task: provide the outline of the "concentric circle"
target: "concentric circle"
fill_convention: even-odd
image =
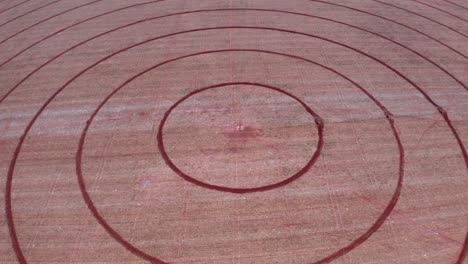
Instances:
[[[323,139],[323,122],[319,115],[314,112],[308,105],[295,96],[282,89],[268,85],[258,83],[238,82],[234,82],[232,83],[225,83],[209,86],[191,92],[183,97],[171,106],[164,115],[160,123],[157,136],[158,142],[158,147],[166,163],[173,171],[186,180],[201,187],[220,191],[236,193],[245,193],[271,190],[288,184],[296,180],[305,174],[313,165],[319,157],[324,144]],[[279,182],[272,184],[263,186],[248,188],[235,188],[211,184],[199,180],[191,176],[184,172],[172,161],[167,152],[164,143],[163,135],[164,127],[168,118],[174,109],[186,100],[191,97],[202,92],[212,89],[223,88],[234,85],[243,85],[260,87],[272,90],[280,93],[293,99],[303,107],[314,119],[317,127],[318,135],[318,143],[316,149],[307,163],[298,171],[294,174]]]
[[[457,23],[466,21],[460,5],[449,1],[445,4],[414,1],[404,4],[372,0],[367,3],[350,2],[337,4],[318,0],[300,2],[297,6],[278,1],[251,3],[183,3],[179,1],[150,1],[126,5],[99,0],[70,3],[62,0],[35,2],[29,0],[16,3],[0,2],[0,27],[4,35],[0,40],[5,52],[0,58],[1,88],[0,106],[4,112],[5,132],[0,140],[5,141],[5,151],[13,154],[6,176],[5,203],[6,221],[14,253],[19,263],[36,262],[65,262],[72,258],[84,262],[85,250],[79,243],[89,237],[87,229],[76,233],[61,232],[66,220],[52,222],[56,214],[73,215],[76,200],[65,195],[80,194],[94,218],[105,231],[130,253],[151,263],[168,263],[159,251],[153,252],[134,239],[119,232],[119,226],[93,198],[104,193],[87,190],[90,185],[100,185],[85,178],[82,170],[84,145],[94,119],[108,101],[121,90],[152,70],[163,71],[161,66],[202,55],[248,53],[276,56],[319,67],[338,76],[337,80],[297,74],[305,83],[314,78],[329,85],[317,99],[308,98],[308,92],[289,91],[289,82],[266,84],[254,78],[247,81],[235,75],[236,55],[231,55],[223,67],[232,67],[231,77],[198,86],[196,80],[183,98],[171,101],[171,90],[157,99],[157,105],[168,105],[160,123],[156,122],[153,137],[167,168],[187,181],[205,188],[181,189],[187,198],[190,189],[203,193],[194,203],[212,202],[212,211],[216,202],[243,199],[252,204],[273,201],[268,211],[254,209],[248,216],[239,214],[234,217],[251,231],[253,241],[261,240],[276,232],[286,232],[296,241],[307,241],[291,227],[311,229],[313,225],[297,222],[286,222],[273,232],[267,227],[282,217],[275,215],[280,199],[268,195],[291,197],[285,194],[294,189],[294,196],[315,197],[318,204],[334,212],[337,227],[333,233],[322,225],[314,234],[336,241],[336,248],[323,248],[324,254],[309,250],[305,253],[293,247],[274,252],[278,256],[291,253],[287,260],[310,263],[329,263],[345,255],[352,260],[364,261],[366,257],[379,261],[395,256],[401,262],[407,262],[405,250],[413,248],[411,259],[427,262],[426,253],[441,263],[464,263],[468,250],[468,232],[459,230],[466,227],[463,203],[466,197],[466,183],[460,175],[467,176],[468,158],[465,143],[467,108],[463,102],[467,89],[465,43],[468,37]],[[172,159],[163,139],[167,121],[176,108],[188,99],[207,90],[227,89],[232,85],[246,85],[272,90],[293,99],[314,118],[318,132],[318,143],[305,166],[276,183],[248,188],[229,187],[201,180],[184,170]],[[393,169],[381,162],[391,156],[387,142],[377,141],[371,125],[363,134],[356,124],[379,119],[386,120],[395,139],[394,149],[398,149],[398,177],[392,181],[377,181],[372,173]],[[375,146],[384,150],[384,154],[370,156],[353,149],[349,158],[330,156],[327,150],[338,147],[333,134],[324,129],[324,124],[342,124],[347,129],[343,136],[355,137],[356,145]],[[347,174],[350,181],[357,181],[366,192],[326,178],[323,188],[314,188],[304,175],[324,174],[324,167],[332,174]],[[360,99],[351,92],[335,92],[332,82],[348,82],[377,107],[382,115],[365,115]],[[38,242],[51,232],[48,227],[60,228],[57,237],[77,237],[70,252]],[[369,227],[362,219],[357,200],[381,212]],[[237,262],[248,256],[258,262],[274,261],[261,255],[273,252],[250,252],[239,245]],[[66,184],[73,156],[80,190],[63,188]],[[174,262],[207,261],[194,244],[189,258],[175,258]],[[207,41],[195,48],[197,40],[216,32],[222,46]],[[294,200],[286,214],[301,215],[314,210],[301,208]],[[263,214],[276,216],[266,221],[262,236],[257,225],[247,224],[262,218]],[[126,58],[134,64],[115,68],[112,63],[126,64],[125,56],[134,56],[137,48],[142,61]],[[374,162],[373,168],[356,167],[353,161],[359,157],[363,160]],[[145,49],[147,44],[172,41],[177,44]],[[349,164],[349,168],[343,171],[333,170],[334,161]],[[330,102],[329,95],[343,101],[343,110]],[[406,194],[401,197],[405,167],[411,172],[405,181]],[[310,189],[291,188],[293,180],[298,185],[308,183]],[[265,64],[258,72],[271,73],[271,65]],[[124,224],[138,225],[138,215]],[[69,153],[79,137],[77,154]],[[134,200],[123,203],[126,209],[132,210]],[[265,40],[260,48],[256,45],[261,34]],[[386,197],[385,201],[371,194],[375,191]],[[325,189],[329,204],[319,196]],[[116,255],[113,261],[126,253],[114,249]],[[113,89],[101,102],[102,92]],[[164,202],[173,201],[166,195],[160,195]],[[282,69],[287,71],[297,66],[293,63]],[[67,202],[66,206],[59,204],[56,196]],[[96,103],[100,102],[90,116],[86,116]],[[426,216],[427,208],[439,208]],[[141,118],[153,122],[146,112]],[[234,209],[253,208],[237,204]],[[321,117],[309,108],[308,104],[321,113]],[[158,9],[143,8],[158,3]],[[213,249],[224,240],[214,240]],[[62,103],[74,110],[60,109]],[[434,242],[418,246],[429,238]],[[146,189],[136,189],[135,197]],[[95,94],[86,93],[87,89],[95,89]],[[342,145],[343,154],[351,151]],[[183,235],[177,241],[187,243]],[[425,129],[420,125],[433,122]],[[389,253],[378,250],[389,247]],[[0,261],[13,261],[8,256]],[[182,223],[186,221],[185,206]],[[148,57],[155,61],[148,64]],[[375,253],[366,255],[362,251]],[[31,196],[40,193],[45,196]]]
[[[159,258],[144,252],[130,243],[111,227],[99,212],[87,190],[82,171],[82,165],[83,147],[85,143],[87,133],[92,122],[102,107],[118,92],[123,88],[139,77],[151,71],[169,63],[191,57],[205,54],[227,52],[257,52],[287,57],[296,59],[319,66],[338,75],[351,83],[367,96],[384,112],[384,116],[388,119],[389,124],[395,138],[399,152],[399,164],[397,185],[390,201],[374,223],[366,232],[359,236],[346,246],[327,256],[313,262],[317,264],[330,262],[346,254],[365,241],[375,232],[380,228],[396,205],[401,193],[404,174],[404,150],[393,120],[392,114],[377,100],[370,95],[365,89],[344,75],[332,69],[313,61],[301,57],[269,51],[261,50],[219,50],[215,51],[209,51],[192,54],[168,60],[153,66],[135,75],[111,92],[99,105],[88,120],[81,136],[76,157],[76,170],[81,191],[84,199],[97,221],[103,226],[110,235],[132,253],[145,259],[157,263],[167,263]],[[310,114],[314,114],[315,119],[319,128],[319,133],[323,131],[323,124],[318,115],[311,111]],[[158,138],[159,146],[163,143],[162,138],[162,130],[164,123],[164,118],[159,127]],[[193,94],[211,88],[209,87],[198,89],[182,98],[182,100]],[[265,88],[276,89],[274,86],[264,86]],[[171,111],[167,111],[164,117],[167,118]],[[245,190],[234,190],[233,192],[245,192]],[[277,90],[292,96],[291,94],[281,90]],[[172,109],[178,105],[177,102],[172,107]],[[297,97],[292,97],[301,102]],[[304,108],[308,105],[302,104]],[[276,188],[271,186],[267,188]],[[225,87],[225,84],[220,85]],[[209,186],[212,189],[216,188]],[[164,156],[164,149],[162,153]]]

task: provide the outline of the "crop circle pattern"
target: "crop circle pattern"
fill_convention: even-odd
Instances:
[[[390,76],[421,104],[435,112],[447,131],[451,148],[456,150],[464,178],[459,186],[466,186],[466,175],[468,171],[468,156],[464,142],[463,126],[455,122],[452,116],[463,122],[463,114],[448,110],[443,96],[439,96],[434,87],[441,83],[460,94],[461,101],[467,94],[466,77],[462,76],[468,69],[466,50],[452,40],[429,33],[426,28],[419,28],[411,21],[402,21],[360,5],[358,1],[342,4],[325,1],[296,1],[298,6],[272,1],[260,2],[247,7],[224,1],[212,5],[205,3],[199,8],[181,5],[182,1],[152,1],[133,3],[122,1],[121,5],[109,5],[106,0],[71,3],[61,0],[39,3],[29,0],[16,3],[0,2],[0,17],[5,16],[0,25],[4,29],[0,45],[13,45],[20,37],[43,27],[51,26],[45,34],[32,35],[31,40],[9,50],[1,57],[0,70],[4,72],[0,98],[0,103],[7,115],[14,116],[11,105],[26,100],[34,83],[41,75],[48,76],[55,72],[62,77],[43,90],[39,105],[33,104],[31,113],[20,129],[14,128],[12,133],[16,140],[10,149],[5,180],[5,216],[12,247],[18,263],[30,263],[24,247],[26,242],[20,239],[14,192],[21,192],[15,185],[15,175],[22,169],[22,156],[29,139],[41,136],[36,130],[42,120],[53,120],[48,111],[60,104],[60,100],[69,103],[70,95],[80,103],[79,88],[107,86],[90,76],[97,71],[104,75],[106,67],[138,51],[146,58],[145,47],[155,45],[154,50],[148,51],[148,56],[154,58],[154,63],[144,66],[135,66],[135,70],[122,73],[124,79],[104,94],[97,90],[91,106],[84,104],[84,108],[91,109],[85,120],[74,123],[70,120],[62,121],[76,127],[75,138],[74,166],[79,192],[94,220],[112,238],[133,255],[151,263],[173,263],[156,253],[149,252],[121,233],[100,209],[94,199],[98,192],[90,192],[84,168],[87,136],[94,127],[93,122],[113,99],[135,88],[132,84],[144,81],[150,75],[163,74],[171,70],[187,70],[179,65],[191,60],[203,63],[203,58],[226,56],[234,60],[246,54],[283,62],[288,65],[294,63],[324,72],[322,76],[332,76],[361,96],[381,113],[374,118],[384,119],[393,138],[393,148],[397,153],[397,167],[392,168],[393,184],[384,205],[379,205],[379,213],[364,227],[336,247],[310,259],[305,259],[306,263],[329,263],[346,256],[365,243],[371,243],[371,239],[393,215],[404,191],[409,161],[414,157],[407,154],[406,145],[410,145],[398,127],[405,115],[393,113],[400,110],[381,92],[375,95],[367,72],[353,71],[307,54],[318,47],[305,47],[285,39],[325,45],[326,51],[335,50],[369,64],[383,76]],[[211,83],[204,86],[186,85],[191,88],[167,99],[158,96],[157,105],[164,113],[157,122],[145,116],[146,122],[156,122],[158,128],[153,130],[161,161],[175,174],[196,185],[194,191],[206,192],[221,191],[232,195],[258,199],[257,195],[278,193],[304,178],[311,179],[317,176],[310,172],[312,166],[327,162],[327,125],[333,118],[322,117],[321,111],[330,111],[327,105],[319,105],[319,101],[307,98],[307,93],[295,93],[280,85],[264,84],[253,75],[252,80],[243,80],[232,74],[229,81]],[[294,99],[314,118],[318,136],[317,149],[304,167],[285,180],[266,186],[251,188],[229,188],[199,181],[179,169],[168,156],[163,140],[163,127],[171,111],[184,100],[196,93],[230,85],[252,85],[274,90]],[[459,3],[445,1],[444,5],[413,0],[409,7],[377,0],[369,0],[368,4],[384,11],[395,10],[448,31],[462,43],[468,43],[468,36],[459,28],[438,17],[442,15],[467,26],[467,13]],[[430,56],[430,50],[409,43],[402,37],[353,22],[339,14],[359,15],[398,30],[404,36],[408,35],[417,40],[426,39],[441,55]],[[335,27],[349,30],[390,46],[387,53],[376,54],[375,49],[366,49],[365,38],[352,36],[353,42],[326,32]],[[297,46],[274,51],[267,43],[258,48],[249,48],[249,41],[256,36],[282,38]],[[203,47],[190,46],[186,50],[177,45],[177,40],[197,36],[202,39],[213,35],[218,36],[224,48],[208,43]],[[391,53],[396,50],[423,65],[428,72],[410,74]],[[458,251],[452,262],[458,264],[465,263],[468,247],[468,233],[465,226],[463,232],[464,241],[445,237],[458,246]],[[24,69],[19,62],[31,52],[43,53],[46,59]],[[81,51],[83,55],[89,49],[92,59],[66,66],[74,52]],[[285,23],[295,20],[320,23],[327,27],[324,31],[309,29],[303,25]],[[76,40],[72,38],[74,30],[91,28],[100,22],[103,26]],[[434,85],[416,78],[436,74],[441,81]],[[132,36],[121,42],[112,43],[112,37],[127,32]],[[442,60],[445,56],[466,66],[462,70]],[[70,15],[80,17],[74,22],[62,25],[60,20]],[[10,80],[8,72],[13,68],[21,74]],[[60,49],[50,49],[49,43],[63,43]],[[159,42],[166,42],[164,49],[157,49]],[[125,24],[117,21],[120,14],[125,18]],[[427,15],[427,9],[437,12],[434,16]],[[21,21],[34,21],[23,28]],[[154,31],[153,26],[161,24],[165,26]],[[86,15],[95,8],[95,15]],[[466,198],[466,191],[458,197]],[[272,26],[270,21],[281,21]],[[167,45],[172,39],[176,45]],[[422,5],[421,12],[414,10]],[[313,12],[314,7],[324,8]],[[458,103],[453,109],[464,106]],[[355,79],[364,74],[363,80]],[[167,23],[173,23],[174,27],[168,27]],[[431,232],[443,237],[438,231]],[[152,8],[163,8],[153,12]]]

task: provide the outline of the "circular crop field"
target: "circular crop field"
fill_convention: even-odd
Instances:
[[[468,2],[464,0],[228,0],[0,0],[0,181],[3,206],[0,223],[0,263],[214,263],[381,264],[419,263],[468,264]]]

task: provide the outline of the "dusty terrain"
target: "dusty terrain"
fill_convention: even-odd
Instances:
[[[0,199],[5,209],[0,211],[0,263],[223,263],[458,264],[468,263],[468,27],[468,0],[230,0],[0,0]]]

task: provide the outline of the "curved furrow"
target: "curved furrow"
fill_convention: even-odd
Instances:
[[[12,22],[13,22],[18,19],[24,17],[37,11],[47,7],[63,0],[56,0],[54,1],[53,1],[44,5],[38,7],[34,9],[22,14],[4,22],[1,25],[0,23],[0,28]]]
[[[0,41],[0,45],[13,38],[28,30],[37,26],[52,19],[68,13],[74,11],[83,7],[89,6],[96,3],[103,1],[104,0],[94,0],[94,1],[77,6],[66,10],[56,14],[52,16],[42,20],[17,32],[10,36]]]

